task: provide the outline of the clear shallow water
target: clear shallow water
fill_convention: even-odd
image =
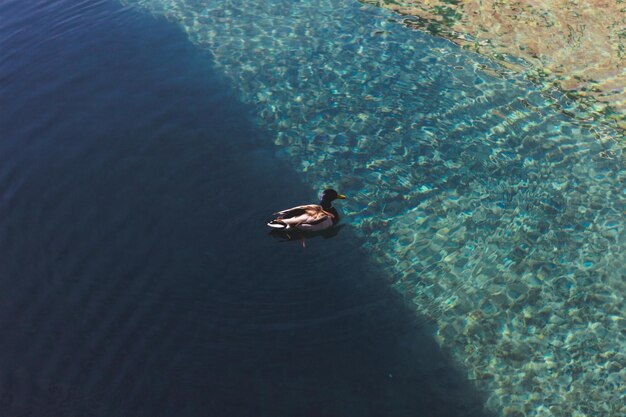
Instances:
[[[299,244],[280,243],[266,234],[267,215],[280,207],[314,199],[318,192],[287,164],[274,156],[273,135],[250,119],[257,109],[238,100],[232,85],[208,54],[191,44],[180,28],[111,1],[27,3],[18,0],[0,3],[0,331],[0,416],[67,416],[375,416],[386,415],[483,416],[481,396],[439,348],[431,333],[389,286],[384,273],[369,262],[363,244],[349,224],[330,239],[310,239],[304,252]]]
[[[206,49],[246,103],[254,106],[258,124],[273,133],[276,150],[315,189],[332,183],[349,196],[346,219],[364,240],[364,247],[394,281],[396,289],[413,300],[417,311],[436,322],[435,336],[487,396],[488,408],[504,415],[624,415],[626,253],[624,219],[626,199],[623,141],[616,133],[566,117],[537,89],[519,77],[497,77],[489,62],[446,42],[390,23],[390,14],[349,1],[203,1],[141,0],[126,2],[180,24],[194,44]]]

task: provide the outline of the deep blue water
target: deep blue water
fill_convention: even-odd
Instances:
[[[332,239],[311,239],[304,250],[298,242],[280,242],[267,235],[265,223],[274,210],[314,199],[317,194],[284,161],[275,158],[271,138],[252,121],[252,110],[237,100],[226,79],[212,67],[211,56],[192,45],[178,27],[110,1],[75,1],[27,2],[13,0],[0,4],[0,335],[0,412],[1,416],[480,416],[483,400],[434,343],[431,332],[369,262],[348,222]]]

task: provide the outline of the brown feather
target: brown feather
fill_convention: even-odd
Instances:
[[[285,224],[289,227],[296,227],[306,225],[311,225],[318,224],[329,218],[334,220],[334,215],[326,211],[319,205],[312,204],[310,205],[303,205],[280,211],[273,214],[278,217],[275,220]]]

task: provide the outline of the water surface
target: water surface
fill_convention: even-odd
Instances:
[[[190,44],[184,32],[170,23],[108,1],[60,1],[32,4],[15,0],[0,4],[0,290],[0,413],[4,416],[415,416],[482,416],[483,399],[436,343],[431,329],[390,287],[387,274],[369,262],[350,220],[332,239],[311,239],[303,251],[299,243],[280,242],[266,235],[267,215],[277,209],[316,198],[318,184],[308,183],[291,165],[274,156],[273,132],[255,122],[256,108],[239,100],[238,92],[208,52]]]
[[[487,397],[487,407],[504,415],[624,415],[624,402],[626,263],[624,215],[626,211],[626,174],[620,133],[568,116],[572,104],[555,89],[533,85],[521,76],[503,73],[488,60],[428,34],[398,27],[393,14],[349,0],[287,1],[231,0],[227,1],[135,0],[126,2],[181,26],[195,45],[210,52],[219,71],[225,74],[241,100],[253,106],[257,124],[269,130],[279,155],[315,189],[332,183],[354,198],[346,202],[347,219],[364,240],[367,252],[395,283],[394,288],[413,301],[418,312],[436,322],[435,337]]]

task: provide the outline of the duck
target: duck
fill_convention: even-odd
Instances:
[[[303,205],[279,211],[273,214],[276,218],[267,224],[270,228],[282,230],[288,230],[293,229],[301,231],[317,232],[331,228],[339,221],[339,215],[336,209],[332,205],[333,201],[339,199],[347,199],[345,195],[339,194],[333,189],[326,189],[321,193],[319,204],[315,204]]]

